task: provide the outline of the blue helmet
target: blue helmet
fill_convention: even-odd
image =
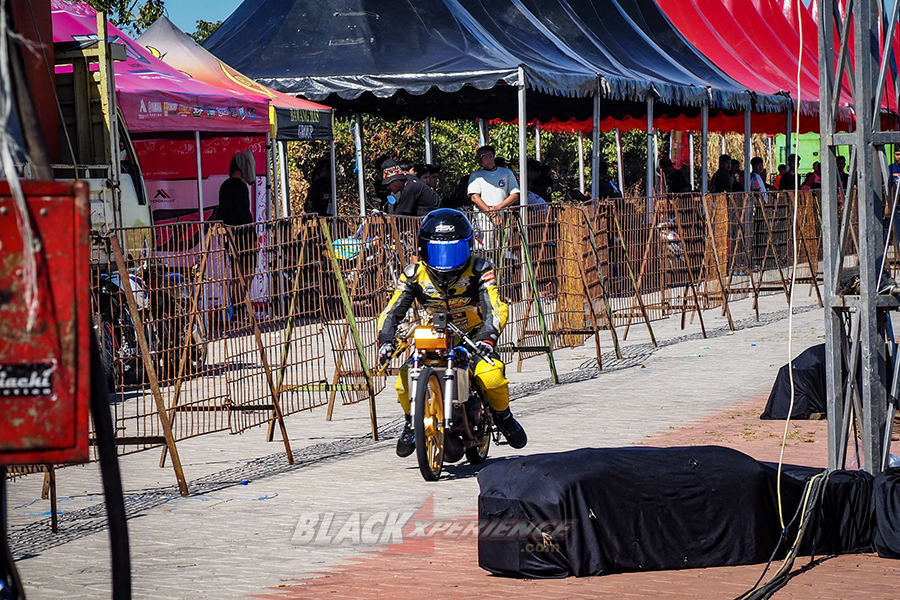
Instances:
[[[474,229],[464,214],[456,210],[443,208],[428,213],[422,222],[418,237],[419,259],[435,278],[439,286],[443,288],[454,281],[466,266],[471,256],[474,242]]]

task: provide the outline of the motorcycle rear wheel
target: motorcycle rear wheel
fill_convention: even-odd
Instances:
[[[444,456],[444,418],[442,384],[437,374],[429,367],[424,367],[420,373],[416,387],[415,404],[415,444],[418,463],[421,474],[426,481],[437,481],[441,474]]]
[[[491,440],[491,431],[485,421],[483,436],[478,445],[466,448],[465,453],[468,462],[472,465],[478,465],[483,463],[487,458],[489,452]],[[478,393],[482,401],[482,410],[486,410],[486,403],[483,397],[483,393],[479,389]],[[482,419],[486,418],[483,414]]]

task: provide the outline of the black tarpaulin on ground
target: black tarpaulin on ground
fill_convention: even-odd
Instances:
[[[785,365],[781,367],[772,388],[764,411],[761,415],[760,419],[786,419],[790,409],[792,419],[808,419],[812,413],[826,413],[826,400],[825,345],[821,344],[807,349],[793,360],[794,400],[793,411],[791,407],[791,385],[789,367]]]
[[[387,99],[402,91],[408,94],[403,103],[407,109],[426,100],[420,96],[431,89],[453,94],[466,86],[482,90],[519,83],[518,68],[523,66],[526,86],[535,91],[576,99],[593,95],[600,85],[602,95],[609,100],[644,101],[650,94],[666,104],[696,106],[707,101],[718,108],[745,109],[755,105],[751,94],[690,45],[659,10],[653,0],[550,0],[546,2],[507,0],[266,0],[245,2],[203,43],[205,48],[240,71],[273,88],[335,105],[338,97],[360,112],[367,112],[364,93]],[[784,110],[788,99],[766,95],[756,97],[756,110]],[[477,116],[494,117],[492,104],[479,102]],[[450,118],[434,109],[430,116]]]
[[[776,486],[778,466],[761,463],[737,451],[720,447],[582,449],[570,452],[537,455],[492,464],[479,471],[479,519],[488,524],[479,539],[479,566],[496,575],[543,578],[596,575],[618,572],[765,564],[775,552],[781,533]],[[831,474],[799,551],[803,555],[870,551],[874,531],[872,477],[865,472],[841,471]],[[789,524],[801,500],[807,479],[822,470],[787,465],[782,474],[782,498],[785,520]],[[798,523],[792,524],[776,557],[782,558],[796,537]],[[883,535],[900,549],[900,525]],[[572,524],[565,534],[553,539],[540,534],[560,531],[559,522]],[[538,534],[521,524],[537,524]]]
[[[565,538],[557,541],[559,550],[541,552],[529,551],[531,540],[479,538],[479,566],[495,574],[528,577],[586,576],[603,573],[765,563],[779,540],[778,515],[775,500],[775,481],[770,469],[738,451],[717,447],[693,447],[689,448],[635,448],[585,449],[562,453],[538,455],[490,465],[479,473],[479,516],[480,520],[505,519],[542,520],[571,519],[578,521]],[[795,507],[802,483],[785,490]]]

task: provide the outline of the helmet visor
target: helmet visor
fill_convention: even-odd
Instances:
[[[426,251],[425,261],[428,266],[437,271],[449,271],[460,267],[464,265],[471,255],[470,247],[472,236],[459,240],[447,240],[449,241],[438,240],[428,241],[425,249]]]

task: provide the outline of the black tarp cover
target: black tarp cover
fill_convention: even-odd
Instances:
[[[561,453],[537,455],[491,464],[479,472],[479,519],[577,520],[577,524],[559,543],[559,551],[543,552],[528,551],[529,540],[479,538],[479,566],[495,574],[525,577],[586,576],[613,572],[655,570],[765,563],[774,551],[780,534],[774,478],[770,468],[735,450],[709,446],[682,448],[637,448],[585,449]],[[792,512],[803,484],[788,485],[785,491]]]
[[[367,91],[382,99],[402,90],[416,97],[433,88],[452,93],[467,85],[483,90],[502,84],[518,84],[518,67],[523,66],[526,83],[532,90],[574,97],[593,95],[600,85],[603,96],[615,100],[644,100],[651,93],[664,103],[696,106],[708,100],[717,108],[742,109],[753,106],[751,94],[691,46],[661,13],[653,0],[390,0],[246,0],[203,44],[222,60],[267,86],[320,101],[331,95],[353,100]],[[788,99],[772,96],[758,96],[756,110],[783,110]]]
[[[822,344],[808,348],[793,360],[794,402],[791,419],[808,419],[812,413],[826,413],[826,403],[825,344]],[[791,396],[791,386],[789,366],[784,364],[780,369],[772,388],[764,411],[761,415],[760,419],[786,419],[790,410]]]
[[[800,520],[793,520],[808,480],[823,470],[786,464],[782,471],[781,500],[787,531],[782,544],[778,545],[781,529],[777,493],[778,465],[760,462],[733,449],[713,446],[666,448],[636,447],[579,450],[530,456],[491,464],[479,471],[479,520],[485,525],[479,538],[479,566],[497,575],[543,578],[595,575],[620,572],[764,564],[773,556],[780,561],[796,538]],[[874,538],[882,556],[900,556],[900,470],[889,470],[876,478],[863,471],[836,471],[829,474],[798,551],[804,556],[872,551]],[[549,535],[564,530],[558,523],[576,522],[555,542],[514,523],[540,523],[538,529]],[[511,532],[495,536],[492,531]]]

